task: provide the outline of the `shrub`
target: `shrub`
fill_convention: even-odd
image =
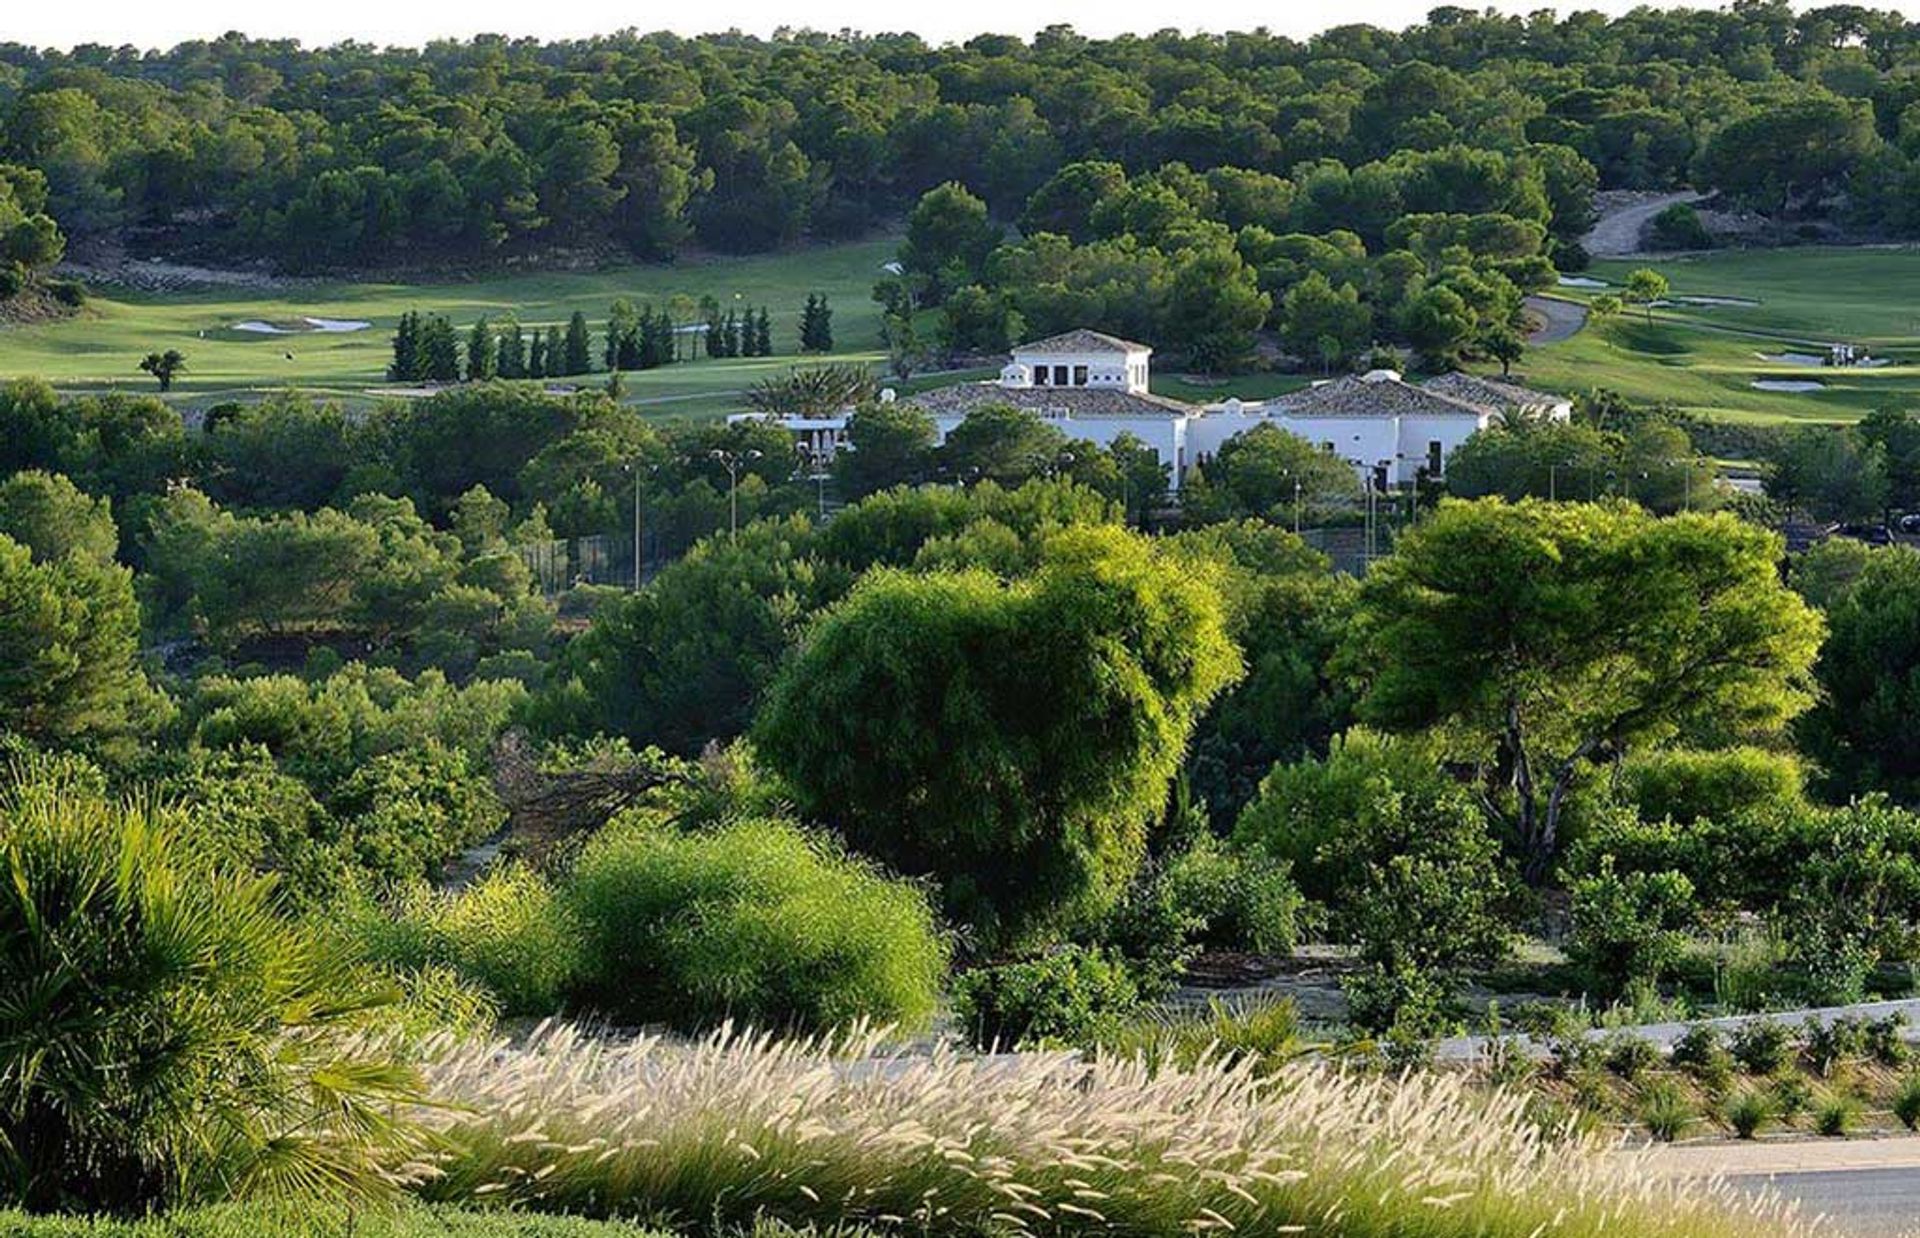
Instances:
[[[172,840],[173,815],[163,808],[116,805],[65,778],[34,776],[0,796],[0,861],[11,877],[0,885],[0,1176],[6,1197],[30,1207],[133,1208],[212,1196],[384,1194],[389,1187],[380,1165],[399,1133],[389,1107],[414,1095],[410,1075],[346,1038],[366,1013],[391,999],[320,937],[276,916],[271,881],[209,866]]]
[[[1725,1118],[1740,1139],[1753,1139],[1757,1134],[1774,1116],[1774,1100],[1761,1088],[1746,1088],[1729,1100],[1725,1108]]]
[[[1850,1097],[1835,1093],[1820,1103],[1815,1112],[1814,1121],[1816,1133],[1828,1137],[1843,1137],[1851,1134],[1857,1124],[1859,1113],[1858,1103]]]
[[[582,964],[575,990],[587,1003],[615,1019],[696,1027],[731,1018],[765,1026],[823,1029],[863,1018],[920,1026],[932,1015],[947,965],[947,949],[922,890],[884,877],[871,866],[782,821],[751,818],[697,833],[681,833],[636,815],[608,826],[582,853],[565,891],[565,905],[581,932]]]
[[[1623,1079],[1633,1081],[1660,1062],[1660,1052],[1657,1046],[1645,1037],[1617,1030],[1606,1038],[1604,1050],[1604,1059],[1608,1069]]]
[[[1025,945],[1094,920],[1112,907],[1144,859],[1147,824],[1162,811],[1193,727],[1209,701],[1241,672],[1238,650],[1226,633],[1223,601],[1205,574],[1186,570],[1137,535],[1109,526],[1066,529],[1047,539],[1038,571],[1010,583],[983,572],[869,572],[848,598],[826,614],[774,684],[756,724],[755,742],[771,766],[789,781],[803,810],[841,829],[855,846],[902,872],[937,878],[952,917],[971,926],[984,949]]]
[[[391,908],[363,908],[357,935],[372,959],[411,970],[440,964],[493,995],[504,1014],[539,1016],[558,1012],[565,989],[580,968],[579,933],[565,904],[548,883],[526,868],[510,866],[491,871],[469,888],[457,893],[436,893],[419,884],[408,889]]]
[[[1911,1048],[1904,1036],[1908,1021],[1904,1013],[1896,1011],[1877,1019],[1870,1020],[1865,1024],[1864,1035],[1866,1052],[1875,1061],[1883,1066],[1896,1067],[1905,1063],[1911,1055]]]
[[[1606,856],[1595,874],[1578,879],[1571,885],[1572,927],[1567,953],[1605,996],[1619,996],[1632,982],[1658,983],[1682,956],[1685,940],[1682,932],[1698,918],[1692,883],[1678,872],[1616,874],[1612,856]]]
[[[1731,1080],[1733,1060],[1718,1029],[1710,1025],[1694,1025],[1674,1044],[1670,1057],[1673,1064],[1688,1071],[1711,1093],[1723,1092]]]
[[[1892,1113],[1910,1130],[1920,1130],[1920,1073],[1908,1073],[1898,1084],[1891,1101]]]
[[[1236,1059],[1251,1059],[1262,1076],[1271,1075],[1312,1048],[1303,1037],[1297,1005],[1291,998],[1258,998],[1231,1002],[1215,997],[1204,1012],[1187,1009],[1145,1008],[1136,1017],[1119,1019],[1096,1039],[1101,1054],[1123,1060],[1140,1060],[1156,1067],[1168,1064],[1190,1070],[1207,1055]]]
[[[1866,1028],[1861,1021],[1846,1016],[1826,1021],[1810,1016],[1803,1025],[1803,1037],[1807,1056],[1821,1076],[1830,1076],[1841,1063],[1862,1058],[1867,1052]]]
[[[1695,1120],[1697,1116],[1681,1089],[1670,1079],[1657,1079],[1640,1091],[1639,1116],[1655,1140],[1672,1142],[1685,1132]]]
[[[1506,917],[1512,900],[1509,873],[1482,813],[1469,792],[1444,774],[1431,750],[1419,744],[1356,730],[1337,743],[1326,759],[1275,767],[1236,827],[1236,843],[1288,862],[1307,894],[1329,902],[1334,936],[1355,943],[1368,972],[1349,987],[1357,1018],[1368,1030],[1384,1030],[1405,1000],[1416,999],[1436,1011],[1448,996],[1444,975],[1466,964],[1499,958],[1507,949]]]
[[[429,741],[420,747],[378,755],[345,780],[329,805],[344,821],[349,845],[360,867],[381,878],[405,880],[429,874],[464,848],[480,841],[504,824],[506,813],[484,774],[464,752]]]
[[[1801,1075],[1792,1071],[1784,1071],[1773,1078],[1771,1089],[1776,1108],[1782,1120],[1791,1124],[1813,1101],[1812,1088]]]
[[[1007,1049],[1061,1044],[1085,1045],[1114,1032],[1116,1018],[1136,1008],[1140,996],[1125,966],[1100,952],[1081,947],[1066,947],[1033,960],[976,969],[961,976],[954,985],[954,1014],[977,1047]]]
[[[1684,203],[1675,203],[1659,212],[1651,222],[1649,236],[1652,248],[1656,250],[1701,250],[1711,248],[1714,240],[1694,206]]]
[[[1635,755],[1621,768],[1621,793],[1647,821],[1669,820],[1688,825],[1701,820],[1724,821],[1746,812],[1798,806],[1803,801],[1804,772],[1796,756],[1750,747],[1711,750],[1661,749]]]
[[[1770,1075],[1778,1073],[1792,1063],[1794,1056],[1793,1038],[1789,1029],[1774,1019],[1763,1017],[1744,1023],[1733,1033],[1730,1046],[1733,1056],[1748,1073],[1755,1075]]]
[[[1089,937],[1091,944],[1108,946],[1130,962],[1145,997],[1159,997],[1172,987],[1194,953],[1206,946],[1280,954],[1292,951],[1304,902],[1283,865],[1259,853],[1247,855],[1225,848],[1210,835],[1200,834],[1189,847],[1149,866]]]

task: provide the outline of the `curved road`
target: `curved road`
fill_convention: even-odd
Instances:
[[[1659,195],[1635,201],[1603,216],[1583,241],[1583,245],[1591,256],[1598,258],[1637,256],[1641,251],[1642,236],[1648,224],[1662,211],[1675,204],[1697,202],[1704,196],[1694,192],[1679,192]]]
[[[1540,325],[1529,335],[1529,343],[1538,346],[1558,343],[1571,338],[1585,327],[1588,316],[1588,309],[1579,303],[1546,296],[1531,296],[1525,299],[1526,309],[1540,321]]]

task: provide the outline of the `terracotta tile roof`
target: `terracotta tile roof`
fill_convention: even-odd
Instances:
[[[1141,416],[1170,418],[1193,415],[1201,411],[1196,407],[1164,396],[1133,394],[1119,388],[1063,387],[1009,388],[994,382],[971,382],[900,397],[903,403],[911,403],[934,415],[959,414],[991,404],[1005,404],[1046,416],[1063,412],[1070,416]]]
[[[1078,329],[1016,346],[1012,351],[1017,354],[1059,354],[1152,351],[1147,345],[1132,342],[1107,334],[1085,329]]]
[[[1428,380],[1420,385],[1424,389],[1470,403],[1499,410],[1518,408],[1548,407],[1568,402],[1565,397],[1544,393],[1501,380],[1456,371]]]
[[[1482,417],[1496,410],[1407,383],[1395,377],[1343,377],[1278,397],[1268,402],[1266,408],[1272,412],[1293,415],[1353,416],[1358,415],[1442,415]]]

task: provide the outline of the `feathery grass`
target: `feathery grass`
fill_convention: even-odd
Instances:
[[[1057,1055],[972,1059],[937,1051],[930,1056],[876,1056],[878,1036],[802,1042],[720,1032],[691,1047],[654,1038],[603,1042],[565,1025],[546,1025],[522,1045],[446,1043],[427,1057],[429,1088],[447,1106],[427,1113],[451,1149],[421,1168],[420,1191],[436,1200],[510,1202],[539,1210],[635,1216],[670,1225],[727,1226],[759,1215],[793,1224],[872,1223],[934,1234],[1284,1232],[1291,1226],[1352,1236],[1634,1235],[1709,1238],[1809,1232],[1779,1203],[1647,1173],[1636,1158],[1569,1135],[1545,1136],[1526,1117],[1524,1096],[1478,1093],[1469,1080],[1425,1075],[1398,1080],[1300,1064],[1262,1080],[1253,1058],[1183,1067]]]

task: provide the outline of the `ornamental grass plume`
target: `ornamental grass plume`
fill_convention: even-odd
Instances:
[[[569,1025],[547,1024],[522,1045],[445,1042],[427,1055],[429,1089],[443,1105],[425,1115],[447,1142],[419,1190],[437,1200],[491,1200],[539,1210],[639,1217],[670,1225],[725,1226],[764,1217],[794,1224],[896,1226],[919,1233],[1184,1235],[1208,1231],[1418,1236],[1628,1235],[1703,1238],[1811,1233],[1784,1203],[1740,1194],[1722,1183],[1690,1184],[1650,1173],[1641,1159],[1565,1132],[1545,1133],[1525,1120],[1521,1095],[1477,1093],[1468,1081],[1441,1076],[1369,1077],[1302,1063],[1263,1079],[1252,1062],[1205,1057],[1188,1069],[1050,1053],[1001,1058],[885,1053],[870,1029],[834,1039],[790,1041],[724,1029],[691,1046],[655,1037],[599,1040]]]

